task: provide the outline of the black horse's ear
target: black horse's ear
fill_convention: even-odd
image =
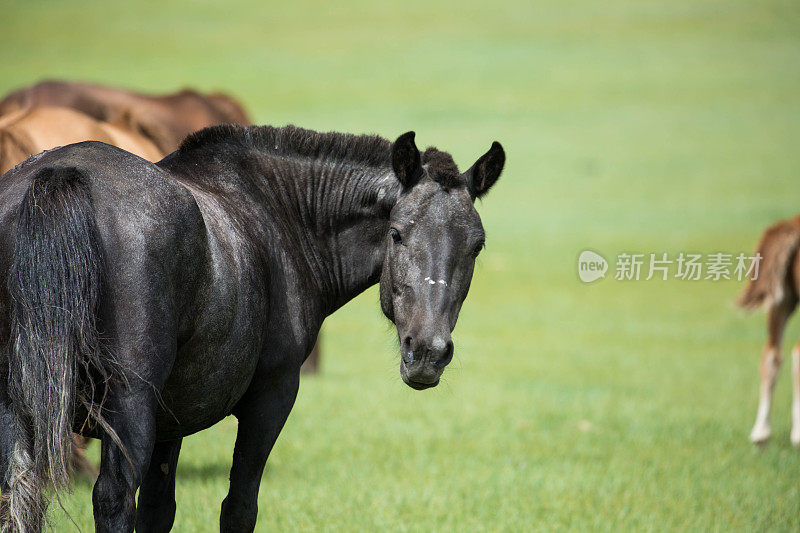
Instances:
[[[415,132],[411,131],[400,136],[395,142],[392,148],[392,165],[396,176],[405,188],[411,188],[419,181],[422,175],[421,159],[419,151],[415,143]]]
[[[468,185],[473,198],[480,198],[492,187],[499,177],[503,169],[505,161],[505,153],[500,143],[495,141],[487,153],[480,157],[477,161],[466,173]]]

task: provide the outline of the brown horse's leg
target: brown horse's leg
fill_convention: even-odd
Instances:
[[[792,422],[792,428],[790,437],[793,445],[800,448],[800,342],[795,345],[792,351],[792,358],[793,364],[792,373],[793,377],[792,381],[793,385]]]
[[[775,382],[781,362],[780,348],[782,337],[788,318],[795,308],[797,301],[795,295],[786,295],[782,301],[769,308],[768,315],[768,339],[763,349],[760,370],[761,380],[759,402],[756,420],[750,435],[751,443],[763,443],[767,441],[771,434],[769,419]]]
[[[320,337],[318,336],[317,340],[314,345],[311,352],[308,356],[301,367],[301,372],[304,373],[314,374],[318,373],[319,369],[320,359]]]
[[[71,455],[71,464],[74,475],[92,483],[96,480],[99,472],[93,463],[85,456],[84,449],[88,446],[91,441],[90,439],[73,433],[73,443]]]
[[[790,436],[791,442],[795,447],[800,447],[800,342],[798,342],[792,350],[792,384],[793,392],[792,415],[792,427]],[[794,260],[792,271],[792,281],[795,294],[800,294],[800,254],[796,254]]]

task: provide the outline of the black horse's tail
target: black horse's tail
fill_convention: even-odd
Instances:
[[[17,424],[16,439],[10,470],[10,492],[2,531],[38,531],[42,529],[47,502],[43,489],[51,482],[57,491],[69,482],[73,419],[77,408],[86,409],[90,419],[108,430],[95,399],[103,396],[114,374],[113,362],[104,352],[98,331],[97,314],[103,283],[103,251],[86,177],[75,168],[45,168],[36,175],[20,206],[16,229],[13,262],[9,274],[8,287],[11,298],[11,331],[9,351],[9,393]]]

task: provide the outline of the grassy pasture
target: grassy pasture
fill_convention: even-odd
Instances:
[[[264,2],[69,2],[5,0],[0,21],[0,92],[50,76],[86,79],[163,92],[184,86],[228,90],[242,98],[259,122],[395,136],[414,128],[419,143],[449,149],[465,169],[497,138],[510,156],[505,174],[480,208],[489,239],[455,333],[456,357],[439,388],[418,394],[401,383],[392,332],[381,317],[373,288],[326,322],[322,375],[304,379],[296,406],[270,458],[259,495],[259,531],[334,530],[449,531],[559,529],[791,530],[800,527],[800,452],[789,445],[789,373],[777,383],[772,443],[760,450],[746,442],[756,407],[758,354],[764,336],[763,317],[740,314],[732,305],[740,283],[604,280],[584,286],[575,275],[578,252],[589,247],[612,259],[620,252],[749,252],[766,223],[800,211],[797,196],[800,165],[800,5],[792,1],[696,0],[522,1],[500,2]],[[212,429],[185,439],[178,474],[176,531],[216,531],[236,430],[235,419],[227,419]],[[90,487],[79,484],[64,503],[83,532],[92,530]],[[54,505],[51,516],[56,531],[75,529]],[[800,327],[791,327],[787,344],[800,338]]]

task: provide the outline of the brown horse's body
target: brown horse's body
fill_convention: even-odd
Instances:
[[[4,173],[34,154],[60,146],[88,140],[98,140],[116,146],[152,161],[157,161],[165,155],[147,138],[136,132],[126,130],[113,124],[99,121],[72,109],[53,107],[36,107],[13,112],[0,118],[0,174]]]
[[[760,368],[761,380],[758,413],[750,438],[753,443],[763,443],[769,439],[771,432],[769,420],[774,386],[782,359],[781,342],[787,321],[797,306],[800,296],[800,215],[791,219],[778,222],[767,229],[761,238],[757,249],[762,258],[758,278],[750,281],[738,301],[739,305],[750,310],[766,306],[768,315],[767,325],[768,337],[763,350]],[[793,369],[793,396],[791,441],[796,446],[800,446],[800,342],[792,349]]]
[[[174,151],[188,134],[208,126],[229,123],[249,125],[251,121],[241,105],[234,99],[221,93],[205,94],[187,89],[169,95],[146,95],[118,88],[86,83],[53,80],[41,82],[35,85],[12,92],[0,101],[0,115],[30,107],[49,106],[66,107],[80,111],[98,120],[113,123],[127,123],[129,129],[140,133],[151,140],[164,154]]]

